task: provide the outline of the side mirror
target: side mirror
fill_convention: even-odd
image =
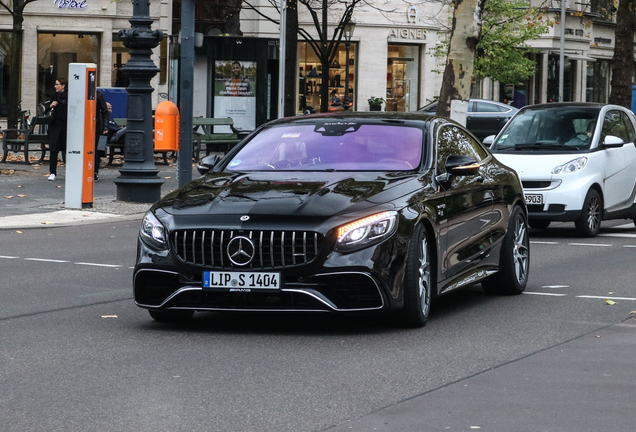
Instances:
[[[482,142],[483,145],[489,148],[494,143],[495,135],[491,135],[486,137],[485,137]]]
[[[618,148],[623,146],[624,145],[624,141],[620,138],[616,136],[611,135],[607,135],[605,138],[603,143],[604,147],[611,148]]]
[[[221,159],[219,155],[208,155],[200,160],[197,165],[197,169],[200,174],[203,175],[207,174],[219,161]]]
[[[478,174],[480,168],[480,164],[472,158],[467,156],[452,155],[447,158],[445,166],[446,172],[450,174],[461,176],[465,176]]]

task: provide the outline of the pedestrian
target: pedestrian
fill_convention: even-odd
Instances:
[[[105,148],[100,150],[98,147],[99,140],[101,136],[107,136],[108,132],[108,125],[110,116],[107,103],[102,92],[97,90],[96,95],[96,120],[95,145],[94,181],[97,182],[99,179],[99,170],[101,162],[101,158],[106,156]]]
[[[66,152],[67,122],[68,97],[67,88],[67,79],[64,77],[59,77],[55,82],[55,93],[52,98],[50,106],[51,110],[51,119],[48,131],[50,158],[49,168],[50,174],[48,178],[49,181],[54,181],[57,176],[58,152]]]

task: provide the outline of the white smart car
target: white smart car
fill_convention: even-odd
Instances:
[[[497,136],[489,136],[484,141],[498,160],[516,170],[522,182],[527,206],[530,227],[547,228],[551,221],[574,221],[579,234],[588,237],[596,236],[602,220],[617,219],[632,219],[636,224],[636,115],[622,106],[585,103],[553,103],[525,107],[514,116]]]

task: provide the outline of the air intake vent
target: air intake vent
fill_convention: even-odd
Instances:
[[[186,263],[212,268],[261,269],[291,267],[311,262],[319,254],[324,236],[314,232],[298,231],[244,231],[216,230],[177,230],[171,234],[171,247],[180,260]],[[228,245],[232,238],[239,235],[250,239],[254,246],[254,253],[253,258],[247,266],[236,266],[230,260],[227,253]]]

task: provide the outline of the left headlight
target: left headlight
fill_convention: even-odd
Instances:
[[[348,252],[359,249],[378,243],[391,236],[395,231],[397,224],[397,212],[393,211],[387,211],[362,218],[342,226],[337,229],[337,240],[335,249],[340,252]]]
[[[143,219],[140,234],[142,239],[150,246],[156,249],[167,249],[166,236],[166,230],[153,213],[149,211],[146,214]]]
[[[560,165],[554,168],[551,173],[554,174],[563,174],[572,173],[580,170],[586,166],[588,159],[585,157],[581,157],[570,161],[562,165]]]

